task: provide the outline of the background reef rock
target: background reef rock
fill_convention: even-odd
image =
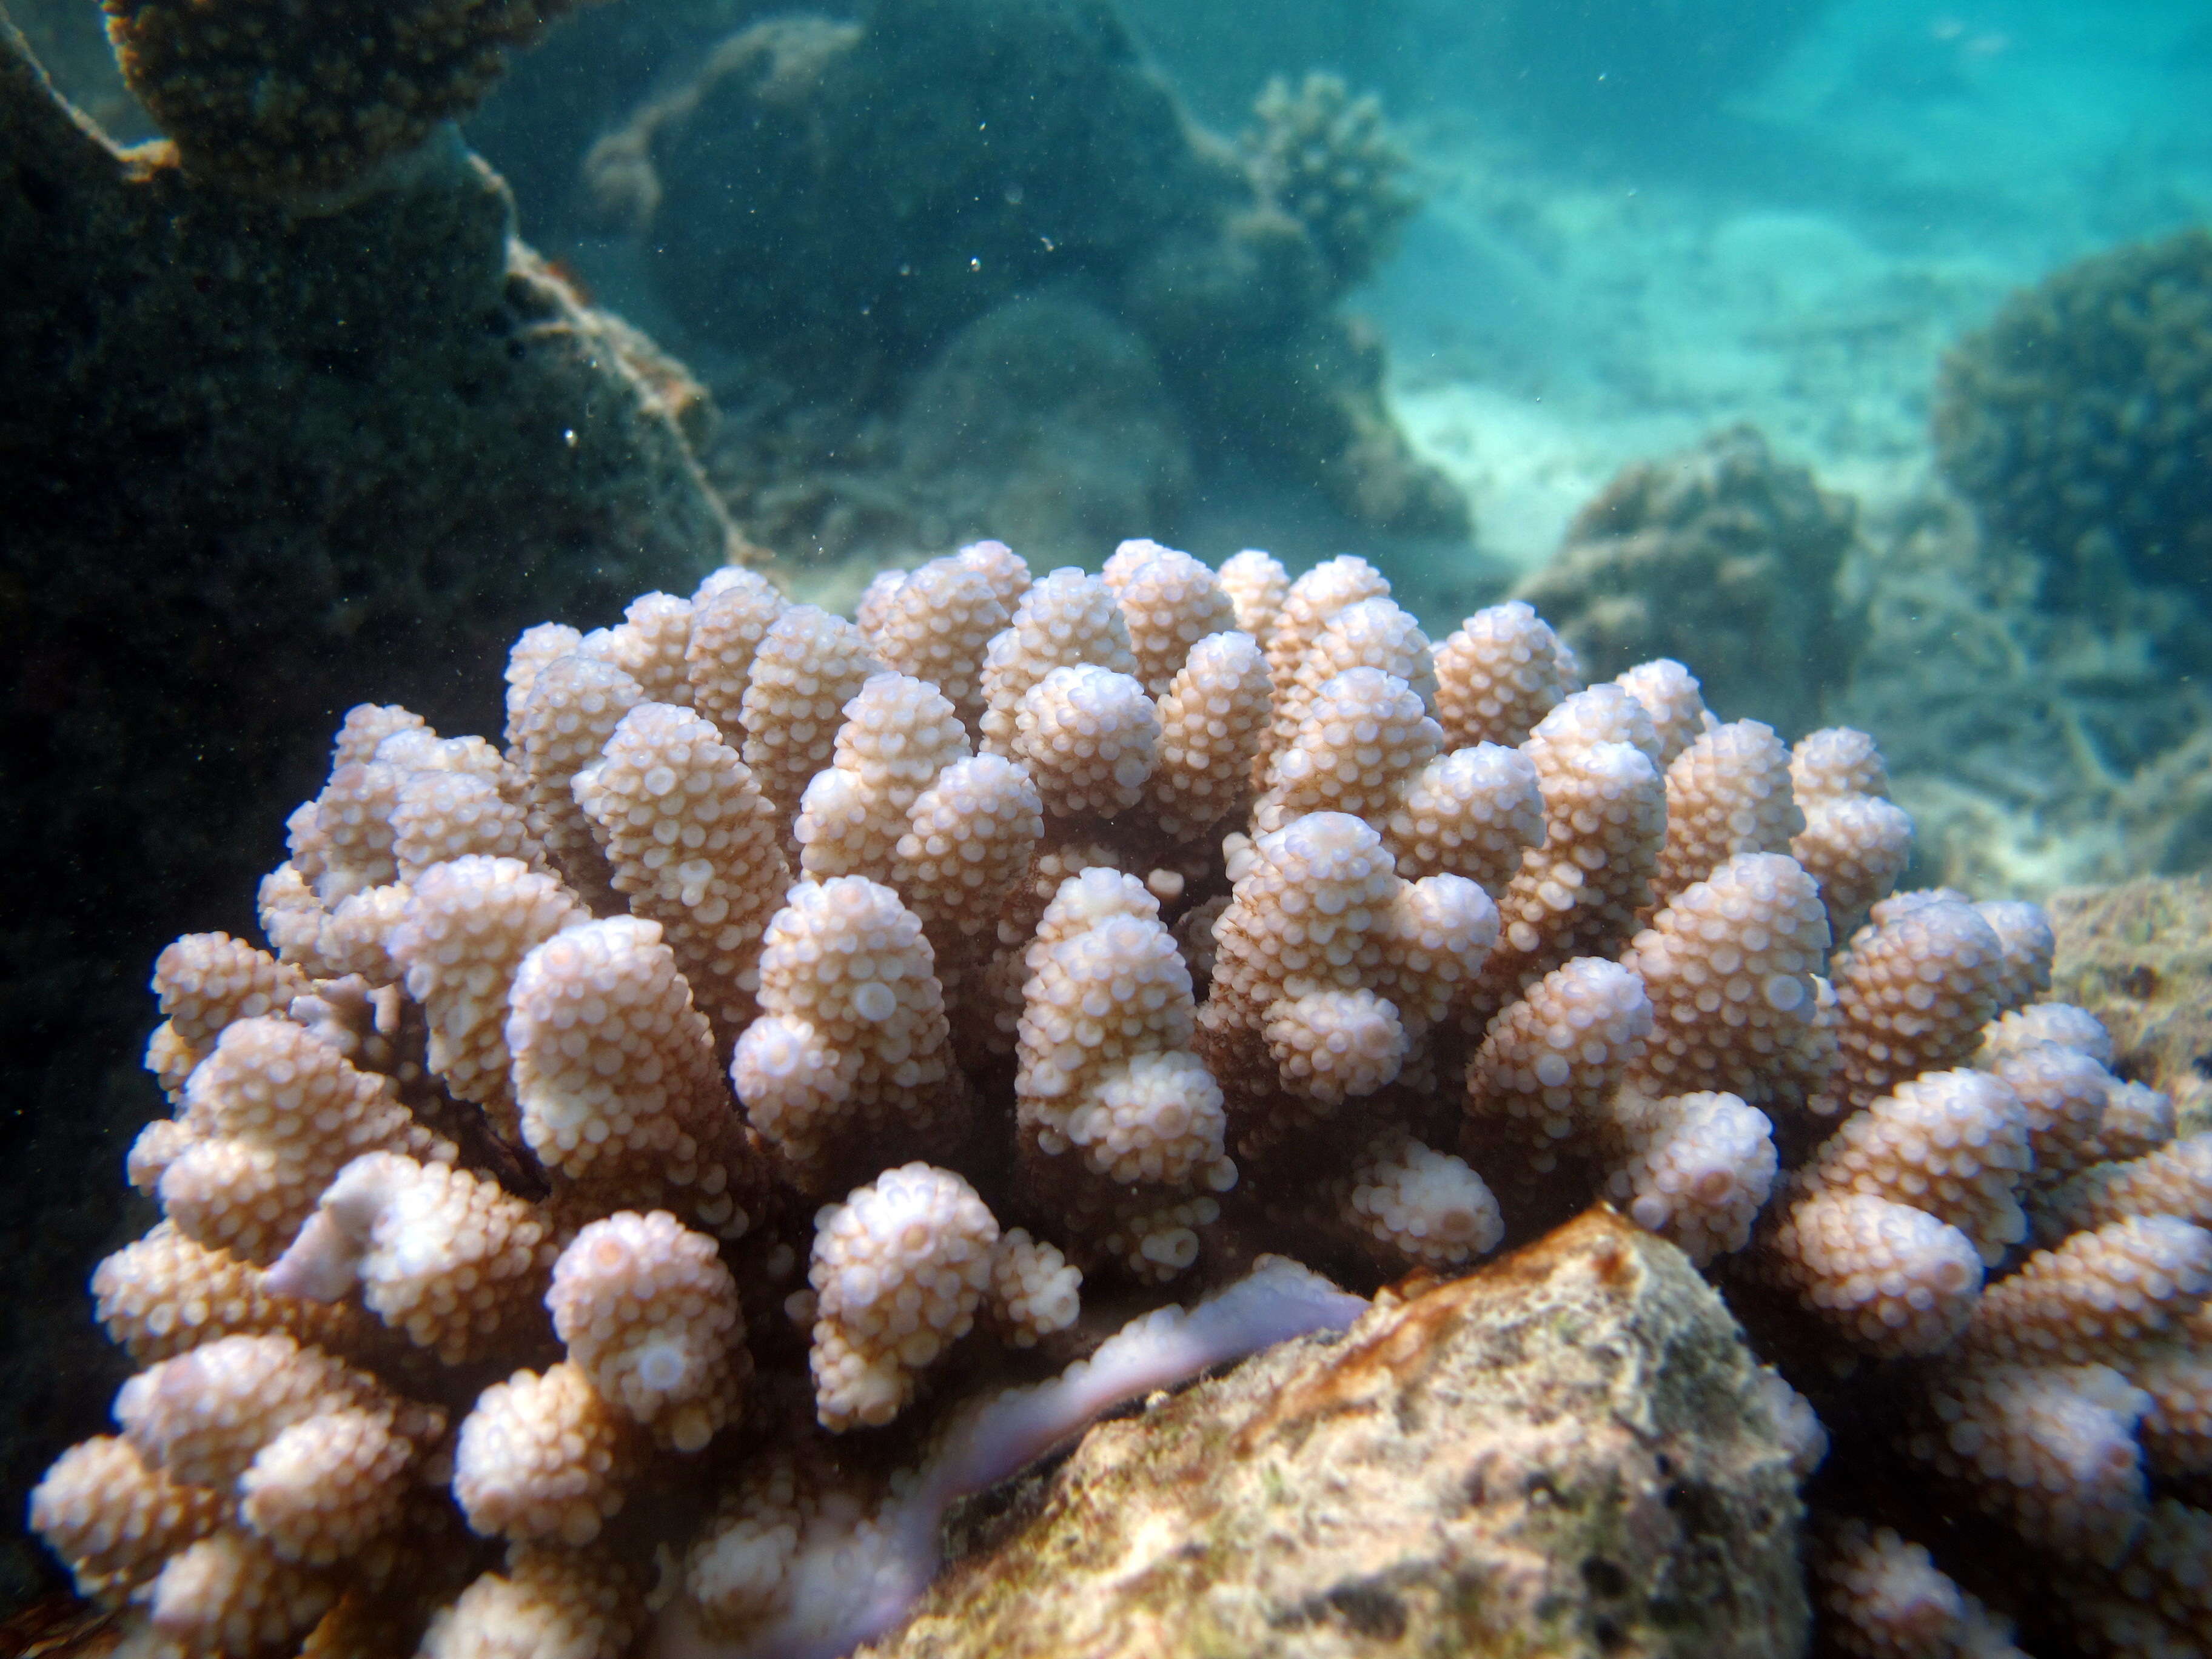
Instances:
[[[757,0],[633,0],[565,16],[466,122],[466,136],[514,191],[524,233],[616,309],[644,322],[704,379],[726,415],[705,461],[722,500],[750,538],[791,557],[910,562],[919,550],[1008,531],[1002,483],[1037,512],[1072,466],[1078,506],[1037,520],[1027,548],[1047,561],[1097,560],[1132,528],[1223,550],[1256,541],[1302,562],[1357,544],[1388,560],[1468,562],[1468,512],[1456,489],[1412,451],[1385,401],[1381,338],[1334,307],[1346,288],[1374,270],[1417,198],[1379,106],[1292,57],[1271,65],[1291,77],[1255,106],[1249,93],[1223,125],[1247,133],[1242,147],[1197,127],[1106,0],[888,0],[788,15]],[[1127,428],[1079,396],[1048,412],[1055,438],[1016,462],[937,478],[914,459],[902,414],[960,331],[1005,301],[1073,289],[1142,340],[1161,377],[1167,421],[1190,456],[1139,492],[1149,515],[1119,520],[1102,541],[1080,502],[1127,489],[1122,463],[1093,464]],[[146,115],[118,84],[93,14],[68,0],[17,0],[69,94],[143,136]],[[991,386],[1010,400],[1034,398],[1043,368],[1009,357]],[[643,222],[650,236],[609,235],[611,223]]]
[[[92,117],[118,142],[131,143],[157,136],[148,116],[126,85],[106,35],[104,13],[98,6],[58,3],[57,0],[19,0],[10,9],[10,20],[21,33],[37,61],[76,106]]]
[[[1329,307],[1346,273],[1372,259],[1402,212],[1393,152],[1374,121],[1322,119],[1328,88],[1304,94],[1321,130],[1343,136],[1353,196],[1373,197],[1376,211],[1310,188],[1192,124],[1170,86],[1141,58],[1114,9],[1096,0],[875,0],[854,22],[803,14],[769,19],[723,41],[695,76],[648,101],[592,150],[586,173],[600,210],[635,232],[652,301],[667,308],[687,356],[703,364],[733,417],[715,466],[742,523],[785,552],[904,554],[944,501],[918,502],[903,536],[877,530],[853,544],[862,521],[793,513],[792,481],[809,471],[827,476],[823,499],[874,494],[878,507],[911,497],[895,437],[879,433],[967,327],[1007,301],[1048,290],[1091,305],[1143,342],[1203,476],[1243,463],[1268,470],[1271,487],[1314,489],[1364,532],[1465,543],[1467,512],[1455,489],[1413,455],[1383,405],[1381,344]],[[990,386],[1011,398],[1034,398],[1044,374],[1028,359],[1059,345],[1048,337],[1007,334]],[[1107,547],[1078,514],[1030,543],[1034,556],[1098,558]],[[1008,533],[988,488],[964,502],[951,536]],[[1096,422],[1079,395],[1050,416],[1100,448],[1121,436],[1115,420]],[[1119,521],[1175,536],[1179,520],[1157,500],[1153,517]]]
[[[1755,714],[1793,738],[1823,723],[1823,700],[1847,680],[1864,637],[1863,615],[1838,592],[1839,577],[1856,533],[1854,502],[1820,489],[1808,469],[1777,459],[1756,429],[1742,425],[1714,435],[1688,452],[1628,466],[1576,517],[1557,556],[1517,592],[1553,624],[1594,681],[1660,656],[1694,664],[1707,702],[1723,720]]]
[[[956,545],[991,528],[1024,547],[1064,550],[1072,556],[1115,543],[1123,525],[1173,522],[1193,489],[1194,459],[1182,415],[1165,389],[1156,355],[1133,331],[1074,291],[1050,289],[1012,299],[960,328],[906,383],[896,408],[851,422],[849,410],[820,405],[763,424],[729,421],[708,455],[714,479],[761,540],[782,547],[916,549]],[[789,572],[815,603],[848,607],[872,566]]]
[[[1013,299],[962,328],[917,378],[898,422],[902,466],[920,497],[933,485],[945,491],[945,532],[925,538],[924,545],[954,545],[958,515],[976,508],[1017,545],[1107,544],[1118,541],[1117,526],[1170,522],[1190,488],[1193,459],[1176,410],[1164,391],[1156,358],[1140,337],[1098,308],[1077,299],[1048,295]]]
[[[1869,637],[1849,684],[1831,703],[1831,717],[1881,734],[1896,798],[1916,818],[1916,878],[2041,897],[2063,887],[2202,868],[2212,852],[2212,703],[2199,676],[2179,674],[2159,645],[2185,603],[2172,590],[2122,586],[2108,592],[2100,611],[2056,611],[2035,601],[2045,564],[2037,553],[1984,531],[1966,503],[1933,483],[1868,516],[1858,574],[1847,585],[1867,596]]]
[[[2196,875],[2175,878],[2147,878],[2103,888],[2068,890],[2053,896],[2048,906],[2059,945],[2053,970],[2053,995],[2091,1009],[2112,1035],[2117,1070],[2172,1096],[2182,1134],[2212,1128],[2212,878]]]
[[[2130,245],[2075,262],[2012,298],[1988,326],[1966,336],[1946,358],[1939,379],[1933,428],[1942,467],[1992,532],[2031,548],[2049,562],[2041,598],[2057,608],[2099,605],[2112,590],[2141,584],[2199,586],[2212,547],[2212,232],[2196,228],[2154,242]]]
[[[1021,1479],[955,1520],[969,1543],[898,1636],[868,1651],[883,1659],[1205,1655],[1447,1651],[1478,1659],[1536,1652],[1746,1659],[1802,1652],[1809,1617],[1796,1556],[1801,1510],[1784,1436],[1766,1406],[1759,1369],[1722,1302],[1680,1252],[1601,1208],[1468,1278],[1383,1300],[1340,1340],[1289,1343],[1141,1414],[1096,1427],[1060,1469]]]
[[[1950,879],[2012,865],[2038,887],[2201,868],[2212,855],[2212,702],[2203,688],[2212,636],[2201,580],[2212,549],[2212,489],[2203,458],[2212,441],[2212,235],[2199,228],[2082,258],[2011,297],[1987,326],[1960,339],[1939,373],[1932,423],[1937,464],[1964,507],[1926,512],[1887,568],[1878,569],[1877,631],[1921,629],[1918,647],[1881,652],[1889,669],[1886,720],[1950,774],[1923,816],[1923,844],[1942,847]]]
[[[1038,0],[993,0],[951,5],[885,0],[850,24],[807,14],[772,19],[725,42],[695,80],[648,105],[594,160],[594,183],[645,193],[657,288],[693,331],[799,374],[839,382],[850,365],[878,359],[909,363],[991,306],[1052,278],[1127,263],[1185,227],[1201,234],[1249,191],[1231,156],[1198,149],[1167,85],[1143,70],[1110,8]]]
[[[150,1095],[123,1063],[143,1034],[143,980],[156,949],[180,927],[248,927],[253,877],[276,853],[281,817],[327,764],[326,731],[361,696],[399,697],[471,726],[496,725],[497,665],[517,629],[549,614],[605,612],[642,587],[690,585],[738,546],[691,450],[711,415],[700,388],[634,329],[587,307],[513,235],[512,203],[495,177],[453,144],[437,146],[396,186],[322,217],[228,192],[189,177],[166,146],[122,153],[54,99],[4,16],[0,21],[0,348],[10,392],[0,415],[0,641],[7,724],[0,856],[9,883],[0,952],[0,1079],[9,1108],[0,1170],[0,1226],[17,1279],[5,1304],[6,1419],[65,1432],[96,1422],[106,1360],[78,1358],[39,1321],[82,1326],[76,1298],[113,1206],[77,1203],[94,1168],[103,1188]],[[10,1493],[36,1472],[8,1466]]]

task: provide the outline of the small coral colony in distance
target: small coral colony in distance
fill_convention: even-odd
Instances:
[[[311,798],[247,822],[94,667],[51,726],[198,826],[112,890],[152,915],[161,873],[263,868],[248,930],[186,932],[159,951],[145,1066],[168,1111],[133,1124],[125,1172],[146,1223],[91,1273],[97,1323],[130,1363],[106,1431],[44,1451],[27,1519],[125,1653],[171,1659],[821,1655],[953,1650],[906,1632],[973,1499],[1118,1408],[1295,1337],[1345,1350],[1407,1316],[1491,1260],[1533,1261],[1607,1205],[1623,1260],[1673,1262],[1733,1360],[1724,1411],[1769,1449],[1765,1524],[1803,1563],[1725,1650],[1911,1658],[2212,1652],[2212,1123],[2117,1066],[2099,1017],[2052,995],[2055,928],[2037,903],[1911,882],[1917,830],[1872,736],[1822,717],[1874,620],[1833,597],[1856,520],[1747,428],[1620,476],[1542,571],[1432,634],[1375,558],[1200,557],[1135,534],[1224,468],[1288,468],[1335,522],[1400,538],[1467,537],[1465,506],[1393,423],[1376,344],[1336,308],[1412,210],[1376,106],[1326,76],[1271,84],[1241,149],[1192,124],[1103,7],[883,0],[860,20],[756,22],[577,156],[593,209],[648,238],[660,303],[776,394],[729,437],[690,374],[515,240],[507,191],[453,130],[551,15],[536,5],[346,5],[343,32],[289,5],[107,0],[123,74],[168,143],[121,152],[58,99],[10,27],[0,82],[10,168],[0,246],[61,249],[21,325],[32,414],[171,458],[102,494],[50,433],[37,546],[82,550],[158,525],[127,636],[178,719],[294,743],[317,708],[346,708]],[[2196,232],[2086,262],[2020,299],[1946,367],[1936,418],[1943,467],[1992,530],[2045,549],[2045,607],[2124,580],[2185,650],[2211,519],[2203,465],[2212,243]],[[964,370],[1018,339],[1061,341],[1097,400],[1079,441],[1018,416],[994,429],[1047,472],[1103,431],[1118,442],[1067,491],[1004,464]],[[915,64],[1058,64],[1068,84],[985,114],[1043,158],[1020,193],[971,189],[967,115]],[[212,523],[301,620],[248,652],[172,659]],[[1079,283],[1046,280],[1031,220],[1051,198],[1085,198]],[[1558,1650],[1687,1652],[1624,1600]],[[107,601],[58,583],[20,605],[62,641]],[[1405,1629],[1366,1591],[1281,1638],[1313,1632]],[[1619,1568],[1563,1544],[1554,1571],[1596,1606]],[[804,533],[842,574],[786,570],[752,544]],[[2054,426],[2049,390],[2087,362],[2141,392],[2083,387]],[[939,196],[913,198],[888,156],[932,144]],[[1468,1598],[1454,1651],[1516,1652]],[[152,811],[103,824],[104,846],[162,842]],[[1093,538],[1101,569],[1024,553]]]

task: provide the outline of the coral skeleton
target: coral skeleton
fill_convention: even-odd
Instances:
[[[533,628],[509,661],[506,743],[442,737],[402,708],[356,708],[260,898],[270,950],[220,934],[186,936],[161,955],[149,1064],[174,1108],[132,1146],[127,1173],[164,1218],[94,1275],[100,1320],[143,1367],[115,1401],[118,1431],[65,1453],[34,1494],[31,1521],[78,1579],[171,1659],[376,1650],[701,1658],[842,1651],[890,1631],[935,1570],[946,1505],[1016,1471],[1109,1406],[1302,1331],[1343,1328],[1394,1278],[1455,1273],[1598,1200],[1677,1244],[1726,1291],[1769,1358],[1770,1406],[1814,1498],[1813,1586],[1838,1652],[2010,1653],[2008,1618],[2063,1622],[2095,1653],[2182,1650],[2203,1632],[2202,1498],[2212,1455],[2212,1139],[2174,1139],[2172,1103],[2113,1076],[2103,1028],[2049,995],[2052,932],[2033,907],[1890,891],[1910,836],[1867,738],[1715,720],[1684,664],[1660,659],[1595,686],[1527,604],[1481,611],[1433,649],[1372,566],[1344,556],[1297,577],[1254,550],[1222,568],[1133,540],[1094,577],[981,544],[870,585],[855,622],[787,602],[758,574],[719,571],[688,599],[648,594],[610,629]],[[2033,1553],[2058,1600],[1962,1573],[1856,1474],[1865,1460],[1939,1487],[2008,1549]],[[1102,1343],[1079,1316],[1091,1298],[1150,1309]]]

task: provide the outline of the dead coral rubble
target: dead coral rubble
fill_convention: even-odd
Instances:
[[[259,897],[274,955],[220,935],[181,939],[156,968],[165,1018],[147,1054],[176,1109],[141,1133],[128,1174],[165,1207],[163,1229],[102,1270],[102,1317],[151,1365],[118,1395],[119,1434],[67,1454],[33,1499],[33,1522],[81,1577],[185,1657],[326,1650],[367,1595],[428,1656],[521,1639],[617,1659],[645,1624],[645,1566],[665,1569],[655,1638],[672,1654],[836,1651],[893,1630],[930,1577],[946,1503],[1000,1479],[1099,1410],[1289,1334],[1346,1325],[1359,1305],[1276,1250],[1367,1287],[1529,1241],[1602,1195],[1662,1243],[1597,1216],[1479,1279],[1377,1315],[1337,1358],[1269,1360],[1243,1440],[1363,1482],[1409,1452],[1395,1427],[1464,1385],[1446,1322],[1522,1334],[1504,1412],[1569,1393],[1608,1418],[1548,1462],[1559,1503],[1486,1457],[1480,1516],[1344,1613],[1465,1628],[1458,1586],[1594,1633],[1704,1621],[1711,1650],[1786,1651],[1796,1631],[1792,1468],[1824,1529],[1820,1599],[1839,1646],[1880,1648],[1895,1574],[1994,1632],[2008,1617],[2101,1655],[2206,1635],[2190,1550],[2204,1528],[2212,1143],[2172,1133],[2170,1103],[2112,1076],[2103,1028],[2048,997],[2054,937],[2039,909],[1936,890],[1888,895],[1897,833],[1871,744],[1832,729],[1786,750],[1768,727],[1714,721],[1679,662],[1592,685],[1526,605],[1482,613],[1434,649],[1370,565],[1345,556],[1299,577],[1250,552],[1222,578],[1174,549],[1127,542],[1099,575],[1030,570],[999,543],[878,580],[847,623],[732,568],[599,629],[532,629],[510,659],[508,746],[438,735],[404,708],[358,706]],[[1335,1534],[1257,1567],[1235,1594],[1308,1605],[1352,1540]],[[1763,1589],[1728,1603],[1697,1592],[1715,1537]],[[1181,1455],[1123,1429],[1072,1480]],[[1967,1521],[1913,1556],[1929,1481]],[[1152,1305],[1091,1352],[1082,1312]],[[1754,1366],[1712,1292],[1723,1289],[1775,1370]],[[996,1618],[973,1576],[931,1605]],[[1799,787],[1832,815],[1801,864]],[[1158,1612],[1127,1601],[1112,1639],[1140,1642]],[[1334,1401],[1299,1455],[1298,1400]],[[2033,1583],[1990,1572],[2027,1552]]]

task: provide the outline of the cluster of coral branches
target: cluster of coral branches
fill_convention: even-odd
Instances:
[[[129,1174],[166,1218],[95,1274],[100,1319],[144,1368],[117,1397],[118,1432],[67,1452],[36,1492],[32,1519],[90,1595],[132,1607],[149,1652],[624,1655],[657,1620],[663,1650],[728,1654],[833,1649],[855,1602],[896,1608],[932,1494],[994,1468],[981,1441],[1048,1442],[1111,1389],[1083,1309],[1188,1301],[1279,1251],[1369,1287],[1413,1268],[1449,1273],[1602,1196],[1741,1292],[1788,1310],[1823,1376],[1855,1355],[1900,1402],[1893,1454],[2046,1558],[2098,1651],[2202,1651],[2212,1624],[2203,1493],[2212,1470],[2212,1136],[2177,1139],[2166,1098],[2115,1078],[2095,1020],[2046,1001],[2052,938],[2034,907],[1891,890],[1911,842],[1865,736],[1716,721],[1683,665],[1661,659],[1595,686],[1527,605],[1483,611],[1434,647],[1369,564],[1345,556],[1292,580],[1261,552],[1223,565],[1133,541],[1098,574],[1031,572],[998,543],[877,579],[848,622],[726,568],[688,598],[647,594],[611,629],[533,628],[511,655],[504,743],[437,734],[403,708],[356,708],[259,901],[270,951],[216,933],[178,939],[155,974],[165,1018],[147,1056],[176,1108],[137,1139]],[[1869,1655],[2003,1651],[2003,1621],[1875,1516],[1823,1516],[1814,1570],[1836,1641]],[[1822,1431],[1780,1378],[1764,1404],[1816,1463]],[[1158,1311],[1115,1340],[1158,1362],[1184,1316]],[[996,1417],[950,1408],[1074,1361]],[[1261,1298],[1311,1294],[1262,1261]]]

